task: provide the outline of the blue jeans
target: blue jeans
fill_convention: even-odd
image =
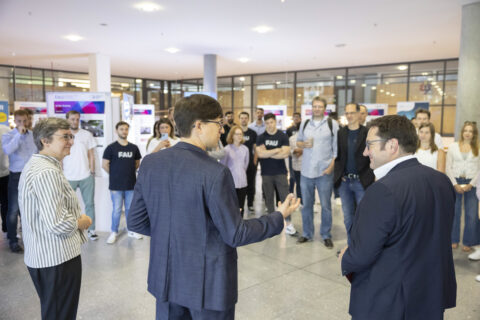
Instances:
[[[463,239],[463,244],[466,246],[474,246],[480,244],[480,221],[477,216],[478,212],[478,200],[476,196],[476,189],[474,186],[470,191],[463,194],[456,193],[455,209],[455,213],[452,231],[452,243],[459,243],[460,237],[460,228],[462,208],[462,197],[464,201],[465,217],[465,221]],[[456,178],[457,184],[468,184],[472,179]]]
[[[18,202],[18,188],[21,172],[10,172],[8,184],[8,200],[7,223],[7,236],[9,240],[10,245],[18,243],[17,234],[17,229],[18,217],[20,213]]]
[[[344,222],[347,233],[347,243],[350,244],[350,233],[356,208],[364,195],[365,191],[359,179],[342,178],[341,184],[338,189],[341,200],[343,213],[344,213]]]
[[[303,201],[302,215],[303,231],[303,237],[310,239],[313,239],[314,233],[314,225],[313,208],[315,200],[315,188],[316,188],[320,199],[321,207],[321,215],[320,234],[323,239],[330,239],[331,237],[332,217],[331,198],[333,187],[333,174],[325,175],[315,178],[308,178],[302,175],[301,178],[301,189]]]
[[[113,207],[112,214],[112,219],[111,232],[118,232],[119,226],[123,205],[125,206],[125,217],[128,217],[128,214],[131,204],[133,198],[134,190],[130,190],[122,191],[110,190]]]
[[[95,177],[92,175],[82,180],[74,181],[68,181],[74,191],[79,187],[85,207],[86,215],[92,219],[92,223],[88,230],[91,231],[95,231],[95,207],[94,203],[95,185]]]

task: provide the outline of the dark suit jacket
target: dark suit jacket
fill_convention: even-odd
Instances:
[[[351,244],[342,258],[342,274],[353,274],[349,312],[354,319],[382,320],[443,319],[444,309],[454,307],[456,303],[456,284],[451,245],[451,232],[454,214],[455,194],[452,184],[444,174],[422,165],[415,159],[410,159],[396,165],[389,173],[368,188],[356,212],[351,233]]]
[[[206,152],[188,143],[179,142],[174,147],[146,156],[141,165],[127,221],[128,230],[151,236],[150,260],[148,276],[148,290],[160,301],[168,301],[197,310],[206,309],[223,311],[231,308],[237,302],[237,253],[235,247],[259,241],[280,234],[285,224],[282,216],[278,211],[258,219],[243,220],[240,213],[233,179],[229,169],[208,156]]]
[[[365,142],[368,131],[366,127],[360,125],[357,141],[355,156],[355,160],[361,183],[364,188],[365,189],[375,181],[375,177],[371,168],[370,167],[370,161],[368,157],[362,156],[365,149]],[[337,158],[335,159],[334,174],[334,183],[335,187],[340,187],[341,179],[344,175],[348,154],[348,127],[343,127],[339,129],[337,142],[338,146]]]

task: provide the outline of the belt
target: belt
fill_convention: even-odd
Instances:
[[[344,177],[350,179],[359,179],[359,175],[358,174],[354,174],[350,173],[349,174],[345,174]]]

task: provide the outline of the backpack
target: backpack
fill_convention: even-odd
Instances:
[[[333,131],[332,119],[329,116],[327,119],[327,123],[331,133],[332,138],[334,136]],[[311,119],[307,119],[304,124],[302,131],[302,133],[304,132],[305,128],[309,122],[310,120]]]

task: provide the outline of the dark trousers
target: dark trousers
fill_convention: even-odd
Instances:
[[[0,178],[0,210],[2,222],[2,230],[3,232],[7,232],[7,223],[8,201],[8,187],[9,175],[5,176]]]
[[[255,187],[257,170],[257,166],[253,164],[253,159],[249,164],[247,168],[246,174],[247,176],[247,192],[246,190],[247,198],[247,203],[248,207],[253,207],[253,205],[255,194]]]
[[[231,309],[224,311],[217,311],[204,309],[200,310],[195,310],[170,302],[159,302],[157,299],[156,306],[156,320],[233,320],[235,313],[235,309],[234,305]]]
[[[41,312],[42,320],[56,320],[60,319],[65,320],[76,319],[77,312],[80,293],[82,268],[80,255],[57,266],[44,268],[33,268],[27,267],[40,300],[41,306]]]
[[[239,207],[243,218],[244,211],[244,208],[247,191],[247,187],[242,188],[236,189],[237,199],[238,197]]]
[[[18,217],[20,213],[19,209],[18,200],[18,186],[21,172],[16,173],[10,172],[8,184],[8,200],[7,223],[7,235],[10,244],[18,243],[17,234],[17,229]]]
[[[290,172],[289,181],[289,193],[293,193],[296,182],[295,176],[294,176],[293,172],[294,172],[292,164],[292,156],[289,156],[288,160],[289,166],[289,174]]]
[[[297,171],[293,170],[294,174],[294,176],[296,183],[296,194],[297,198],[301,198],[301,185],[300,186],[301,176],[301,171]],[[301,199],[301,203],[303,206],[303,200]],[[293,192],[292,190],[291,192]]]

